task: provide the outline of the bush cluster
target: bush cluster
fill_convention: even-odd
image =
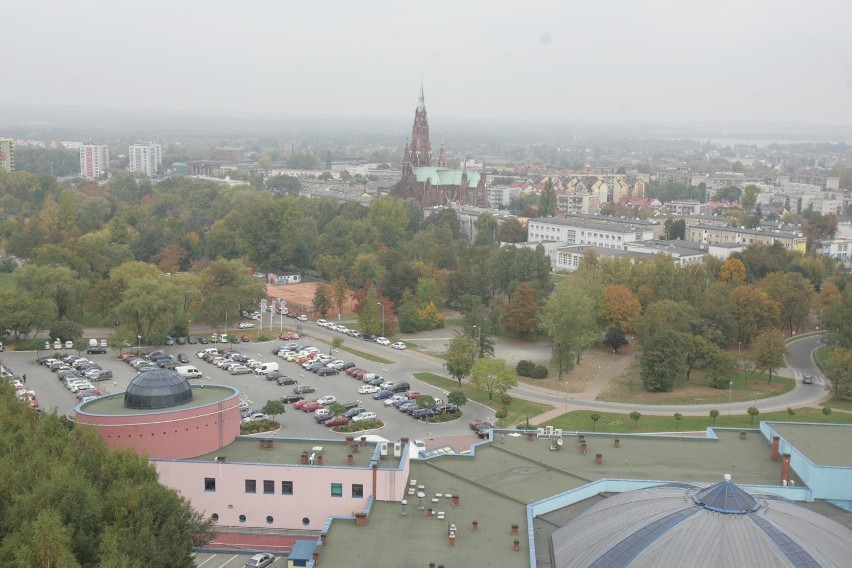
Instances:
[[[240,433],[243,435],[254,434],[269,431],[273,431],[279,428],[279,423],[269,420],[264,420],[258,422],[242,423],[240,426]]]
[[[380,428],[384,426],[384,423],[378,419],[352,422],[342,426],[338,426],[331,428],[336,432],[349,433]]]
[[[548,375],[548,370],[546,366],[536,364],[528,360],[520,360],[516,367],[516,373],[520,376],[536,379],[545,379]]]

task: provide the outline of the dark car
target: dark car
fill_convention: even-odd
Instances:
[[[423,419],[429,416],[431,409],[419,408],[411,412],[411,416],[416,419]]]
[[[347,402],[337,402],[347,410],[358,407],[360,403],[359,401],[351,401]]]
[[[201,336],[198,340],[200,344],[208,344],[209,342],[208,338],[205,336]]]
[[[280,398],[280,401],[285,404],[290,403],[294,403],[304,399],[303,395],[297,394],[289,394]]]
[[[294,387],[293,392],[296,394],[302,394],[315,392],[315,388],[311,386],[307,385],[299,385]]]
[[[306,370],[317,373],[320,369],[324,368],[325,363],[320,362],[316,362],[311,364],[306,367],[305,366]]]
[[[178,338],[177,336],[176,342],[178,345],[182,345],[186,344],[186,338],[183,336],[179,336]]]
[[[277,379],[277,383],[282,386],[287,385],[297,384],[297,381],[295,379],[285,376],[281,376],[281,377]]]
[[[351,408],[341,415],[350,418],[367,411],[366,410],[365,408],[357,407],[358,406]]]
[[[177,359],[180,363],[185,364],[189,363],[189,359],[187,355],[183,353],[180,353],[177,357]]]
[[[478,437],[483,438],[487,438],[489,430],[495,426],[491,423],[486,421],[482,421],[474,430]]]
[[[389,390],[381,390],[373,395],[372,398],[375,400],[380,400],[389,398],[393,395],[393,391]]]
[[[340,373],[337,369],[329,367],[322,367],[324,368],[320,368],[317,372],[318,376],[323,376],[336,375]]]
[[[341,370],[345,372],[346,371],[352,368],[355,368],[356,366],[354,362],[345,362],[342,367]]]
[[[375,335],[366,333],[362,335],[362,339],[366,341],[374,341],[376,337]]]
[[[165,345],[170,346],[174,345],[174,339],[170,336],[166,336],[165,339]]]
[[[811,375],[804,375],[803,378],[802,383],[805,384],[814,384],[814,377]]]
[[[400,382],[393,385],[390,390],[394,393],[405,392],[410,390],[410,384],[406,382]]]
[[[193,345],[198,343],[198,341],[194,336],[190,336],[186,339],[189,344],[193,344]]]

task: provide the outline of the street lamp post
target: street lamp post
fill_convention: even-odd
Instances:
[[[729,381],[729,397],[728,414],[729,418],[731,415],[731,411],[732,391],[732,387],[733,381]]]
[[[481,336],[481,328],[473,324],[472,328],[476,331],[476,335],[475,339],[477,343],[478,350],[477,357],[481,357],[482,355]]]
[[[377,305],[381,306],[382,312],[382,337],[386,336],[385,335],[385,309],[384,304],[380,303]]]
[[[141,335],[137,335],[138,345],[137,351],[137,355],[140,355],[141,357]]]

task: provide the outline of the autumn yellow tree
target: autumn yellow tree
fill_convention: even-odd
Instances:
[[[608,328],[619,328],[627,332],[632,330],[633,321],[642,312],[642,307],[640,302],[636,295],[624,284],[619,284],[608,287],[604,294],[604,299],[602,307],[602,316]]]
[[[746,268],[743,262],[736,258],[730,258],[725,261],[720,270],[720,279],[724,282],[730,282],[735,285],[740,285],[744,283],[746,278]]]

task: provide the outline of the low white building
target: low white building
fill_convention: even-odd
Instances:
[[[557,218],[540,218],[530,219],[528,225],[528,241],[554,241],[567,245],[592,245],[610,249],[623,250],[628,242],[654,239],[654,224],[646,221],[631,219],[626,220],[604,217],[569,216]]]

